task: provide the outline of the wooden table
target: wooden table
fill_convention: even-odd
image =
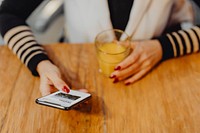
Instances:
[[[62,70],[64,79],[73,89],[86,88],[92,93],[92,98],[87,105],[81,108],[74,109],[69,111],[64,111],[39,105],[35,103],[35,99],[41,96],[39,89],[39,77],[33,77],[29,71],[6,46],[0,46],[0,132],[5,133],[93,133],[200,133],[200,54],[195,54],[179,58],[166,61],[162,63],[141,80],[132,85],[126,86],[121,82],[113,84],[111,79],[105,77],[98,73],[98,65],[96,59],[94,45],[90,44],[80,45],[74,45],[56,44],[54,45],[48,45],[45,47],[50,57]]]

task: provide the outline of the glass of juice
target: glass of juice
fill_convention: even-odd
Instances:
[[[99,64],[99,71],[105,75],[107,77],[111,76],[110,75],[114,70],[114,69],[116,66],[118,64],[128,56],[130,52],[130,37],[124,31],[116,29],[110,29],[101,32],[96,36],[95,41],[95,45],[97,53],[97,56]]]

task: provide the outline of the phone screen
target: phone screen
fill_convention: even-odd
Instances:
[[[69,109],[75,105],[86,100],[91,97],[91,94],[87,93],[74,90],[71,90],[70,93],[67,93],[60,91],[54,93],[40,98],[36,99],[36,103],[48,106],[57,108],[67,110]]]

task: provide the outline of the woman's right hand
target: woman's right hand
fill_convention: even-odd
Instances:
[[[71,92],[70,91],[70,89],[68,85],[62,80],[60,71],[57,66],[56,66],[49,61],[47,60],[43,60],[45,61],[42,61],[38,64],[37,69],[38,72],[40,76],[40,91],[43,97],[44,96],[54,92],[55,90],[55,88],[59,90],[61,90],[67,93]]]

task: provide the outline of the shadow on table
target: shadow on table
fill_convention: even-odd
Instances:
[[[103,99],[95,94],[96,93],[91,93],[92,95],[91,99],[90,99],[87,101],[73,108],[73,110],[84,113],[88,114],[101,115],[103,113],[104,115],[108,114],[106,112],[107,108],[105,104]]]

